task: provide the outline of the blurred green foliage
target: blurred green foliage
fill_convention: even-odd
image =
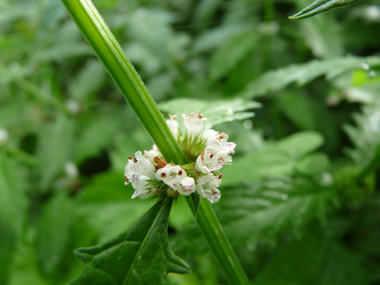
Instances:
[[[215,207],[222,224],[250,279],[257,284],[378,284],[380,280],[380,213],[379,208],[380,114],[380,57],[379,50],[380,8],[375,0],[362,1],[349,9],[338,9],[301,21],[288,21],[287,17],[311,3],[307,0],[282,0],[262,1],[244,0],[224,1],[218,0],[144,1],[98,0],[94,2],[163,111],[199,108],[205,113],[220,111],[216,128],[227,133],[237,145],[233,166],[227,166],[221,187],[222,199]],[[123,172],[128,156],[151,146],[150,139],[59,1],[2,0],[0,4],[0,129],[8,131],[9,138],[0,144],[0,284],[64,284],[79,276],[85,265],[71,253],[75,248],[102,243],[124,231],[142,215],[153,203],[130,199],[132,188],[124,185]],[[172,249],[192,267],[192,273],[184,275],[169,274],[167,284],[227,284],[226,280],[201,235],[184,200],[180,198],[169,219],[169,239]],[[246,106],[257,107],[252,98],[262,104],[251,121],[246,113],[237,113],[232,122],[225,122],[225,116]]]

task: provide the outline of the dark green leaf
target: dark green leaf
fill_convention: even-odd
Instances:
[[[262,177],[269,174],[273,175],[290,174],[295,170],[299,160],[318,148],[323,144],[323,138],[319,133],[308,131],[310,132],[305,132],[297,133],[275,143],[256,150],[245,156],[234,160],[233,163],[233,167],[225,167],[222,171],[224,175],[222,186],[232,185],[246,181],[252,181],[257,180]]]
[[[289,19],[301,19],[310,17],[321,13],[329,10],[333,8],[340,7],[349,6],[361,0],[317,0],[313,2],[313,3],[294,15],[289,17]]]
[[[283,285],[284,284],[301,285],[303,284],[320,285],[343,284],[348,285],[359,285],[371,284],[368,277],[369,272],[365,267],[360,264],[360,257],[338,243],[324,239],[322,235],[311,236],[310,233],[307,237],[300,241],[294,241],[282,247],[276,256],[267,264],[254,281],[254,284],[262,285],[267,284]]]
[[[74,125],[72,120],[61,114],[60,114],[55,121],[46,126],[41,133],[41,139],[40,141],[37,155],[40,163],[40,172],[41,178],[40,183],[41,191],[46,191],[48,187],[58,173],[62,170],[65,163],[70,160],[72,154],[74,135]]]
[[[321,186],[319,182],[308,178],[297,177],[293,178],[286,177],[282,178],[270,177],[259,182],[253,183],[251,187],[247,186],[224,191],[222,198],[217,205],[219,208],[218,213],[227,234],[235,244],[243,243],[255,246],[261,238],[265,238],[275,240],[282,231],[288,229],[292,229],[296,234],[300,234],[304,225],[314,218],[318,218],[323,223],[325,222],[328,202],[336,198],[336,192],[331,187]]]
[[[86,263],[86,267],[80,277],[74,280],[71,284],[164,284],[166,276],[168,272],[182,273],[188,273],[190,269],[188,265],[174,254],[169,247],[168,242],[167,226],[172,202],[171,197],[158,202],[125,232],[106,243],[98,246],[86,248],[78,248],[74,253]]]

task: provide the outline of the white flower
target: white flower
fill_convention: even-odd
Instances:
[[[206,141],[206,146],[210,146],[211,147],[216,151],[222,150],[223,149],[227,150],[229,154],[234,154],[234,150],[236,146],[236,144],[232,142],[227,142],[228,138],[227,134],[223,132],[218,132],[214,130],[211,129],[206,131],[203,135],[203,137]]]
[[[152,164],[147,158],[142,155],[141,151],[135,152],[135,158],[129,157],[129,161],[125,168],[124,176],[126,181],[126,184],[131,183],[136,192],[132,195],[132,199],[138,196],[143,199],[144,199],[152,195],[150,192],[151,186],[149,181],[155,177],[155,168]]]
[[[161,180],[167,185],[173,189],[177,191],[181,188],[180,182],[187,177],[187,174],[185,170],[180,167],[181,166],[168,164],[165,167],[158,169],[155,175],[158,180]]]
[[[144,153],[144,157],[146,158],[153,164],[155,156],[156,157],[162,158],[163,157],[161,153],[155,144],[151,147],[151,150],[147,151],[145,149]]]
[[[221,196],[221,195],[220,191],[216,188],[214,188],[212,189],[204,192],[206,192],[206,197],[211,203],[215,203],[218,202]]]
[[[135,190],[134,193],[131,198],[133,199],[137,197],[142,198],[140,199],[145,199],[151,197],[152,195],[151,191],[149,190]]]
[[[178,190],[178,192],[182,195],[188,196],[189,195],[196,191],[195,182],[194,178],[190,177],[187,177],[180,181],[180,183],[181,187]]]
[[[64,170],[66,174],[69,178],[76,178],[78,176],[79,172],[77,167],[75,163],[71,161],[67,161],[64,166]]]
[[[200,177],[196,179],[196,190],[199,195],[203,198],[206,198],[206,193],[210,192],[213,189],[220,186],[221,182],[222,175],[220,175],[216,176],[211,173],[207,173],[209,174]]]
[[[206,147],[205,151],[200,154],[196,161],[195,168],[197,171],[207,174],[205,173],[209,173],[212,171],[217,171],[221,169],[225,164],[227,162],[231,162],[232,158],[229,156],[230,150],[226,148],[222,148],[218,151],[216,151],[211,147]]]
[[[175,139],[177,139],[178,135],[178,124],[176,120],[177,116],[175,115],[169,114],[170,120],[167,119],[166,121]]]
[[[193,112],[192,114],[188,115],[183,114],[184,122],[187,133],[190,138],[194,138],[194,137],[202,132],[203,128],[203,121],[207,120],[208,119],[204,118],[202,114],[197,112]]]

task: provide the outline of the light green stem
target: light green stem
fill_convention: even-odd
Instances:
[[[135,112],[153,140],[167,160],[177,164],[186,164],[187,160],[182,150],[170,131],[163,117],[139,76],[123,52],[120,46],[91,1],[87,0],[62,0],[67,9],[88,41],[95,51],[120,89],[122,93]],[[207,202],[201,201],[199,207],[197,220],[200,227],[221,265],[227,277],[232,284],[249,284],[248,280],[230,245],[218,220],[210,204]]]

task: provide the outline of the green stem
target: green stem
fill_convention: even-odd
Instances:
[[[140,78],[140,77],[124,54],[120,46],[96,9],[90,0],[62,0],[67,9],[88,41],[95,51],[120,89],[122,93],[137,115],[147,130],[149,134],[164,156],[167,161],[171,161],[176,164],[186,164],[187,160],[182,150],[170,131],[161,113]],[[220,263],[228,278],[232,284],[249,284],[246,276],[232,249],[216,216],[209,203],[201,202],[199,208],[197,216],[197,220],[200,227]]]
[[[64,4],[91,46],[92,46],[99,58],[103,63],[119,88],[127,101],[131,106],[157,146],[168,161],[185,163],[186,159],[178,144],[172,135],[162,115],[138,74],[130,62],[125,55],[119,44],[113,35],[97,10],[90,0],[62,0]]]
[[[214,211],[211,204],[206,200],[200,199],[196,219],[206,239],[217,258],[227,277],[231,284],[249,284],[247,277],[240,264],[232,248]],[[194,215],[195,213],[194,205],[191,198],[192,197],[185,197]]]

